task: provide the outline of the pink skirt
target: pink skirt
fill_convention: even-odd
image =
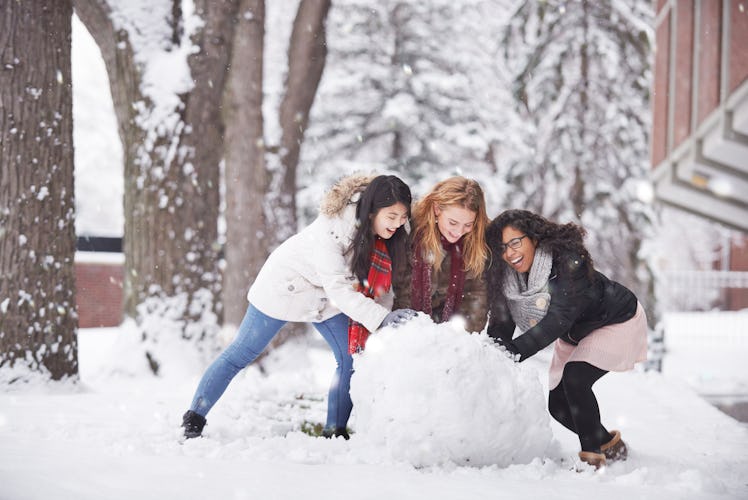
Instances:
[[[642,306],[638,302],[635,316],[623,323],[608,325],[593,331],[583,339],[575,346],[559,339],[555,341],[553,357],[549,369],[549,390],[554,389],[561,381],[565,364],[574,361],[582,361],[607,371],[627,371],[632,369],[637,362],[641,362],[647,360],[647,338],[648,330],[646,316]]]

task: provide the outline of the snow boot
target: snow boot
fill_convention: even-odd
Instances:
[[[200,437],[203,429],[206,424],[206,418],[189,409],[183,416],[183,420],[182,427],[184,427],[184,436],[188,439],[198,437]]]
[[[601,445],[601,451],[605,456],[608,461],[625,461],[627,457],[627,449],[626,445],[622,439],[620,431],[616,430],[609,431],[614,437],[608,442]]]
[[[342,437],[346,440],[349,440],[350,438],[349,434],[345,428],[324,428],[321,435],[325,438],[330,439],[334,437]]]
[[[593,466],[597,469],[606,465],[606,458],[604,454],[595,452],[585,451],[579,452],[579,457],[581,461]]]

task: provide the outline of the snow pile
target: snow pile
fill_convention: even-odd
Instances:
[[[529,463],[533,458],[543,456],[551,441],[552,435],[543,389],[536,372],[514,362],[484,334],[468,334],[457,324],[435,324],[423,313],[399,328],[387,328],[370,336],[365,353],[356,356],[351,391],[354,406],[356,438],[386,448],[394,460],[402,460],[417,466],[441,465],[450,463],[475,466]]]
[[[173,319],[173,311],[163,308],[144,316],[141,324],[137,324],[133,319],[127,319],[117,328],[106,353],[102,355],[101,364],[92,376],[103,379],[128,378],[134,379],[143,377],[148,378],[154,375],[153,368],[157,366],[158,378],[178,381],[194,378],[196,374],[201,374],[220,352],[217,347],[218,338],[214,344],[209,342],[204,345],[198,345],[192,340],[182,338],[180,324]],[[158,300],[150,299],[145,303],[151,305],[158,304]],[[145,340],[142,332],[148,332],[151,336]],[[204,324],[205,329],[214,328],[211,324]],[[174,305],[164,300],[163,305]],[[161,335],[154,334],[160,330]]]

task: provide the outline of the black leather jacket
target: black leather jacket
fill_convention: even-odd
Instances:
[[[563,255],[554,259],[549,281],[550,303],[546,314],[536,325],[512,340],[515,324],[510,314],[503,295],[500,290],[489,289],[489,300],[491,304],[491,317],[489,321],[488,334],[506,347],[509,351],[521,355],[520,362],[535,354],[559,338],[568,343],[575,345],[593,331],[607,325],[625,322],[635,315],[637,307],[637,298],[630,290],[595,270],[590,274],[578,255]]]

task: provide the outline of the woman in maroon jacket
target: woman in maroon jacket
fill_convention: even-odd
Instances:
[[[609,371],[629,371],[635,363],[646,359],[647,325],[643,309],[632,292],[594,269],[592,259],[583,242],[584,230],[575,224],[557,224],[526,210],[507,210],[489,224],[486,237],[492,254],[492,261],[487,273],[490,316],[488,332],[521,362],[554,342],[554,352],[549,373],[549,411],[556,420],[578,435],[581,446],[580,459],[598,468],[610,460],[625,459],[627,451],[619,431],[609,431],[601,424],[598,404],[591,386]],[[513,339],[515,328],[521,334]]]
[[[488,252],[485,242],[485,229],[488,223],[483,192],[479,184],[472,179],[456,176],[437,183],[413,208],[414,234],[409,252],[409,263],[406,272],[395,276],[392,281],[395,294],[394,308],[409,308],[427,313],[436,323],[448,321],[457,316],[463,318],[466,331],[479,332],[485,328],[487,316],[486,286],[483,274]]]

